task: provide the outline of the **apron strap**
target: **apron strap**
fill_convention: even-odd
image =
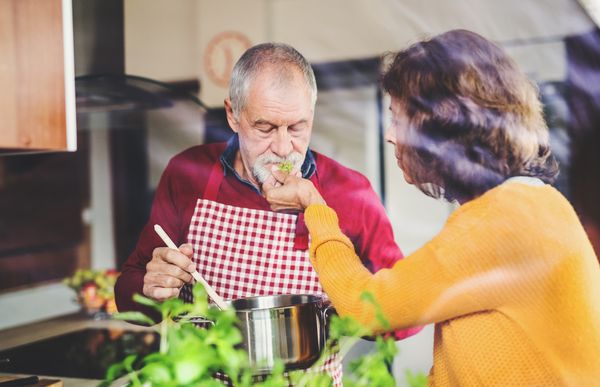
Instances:
[[[224,176],[224,171],[221,164],[220,160],[217,160],[213,165],[209,178],[207,185],[204,192],[203,199],[205,199],[213,201],[217,201],[218,192],[222,181]]]

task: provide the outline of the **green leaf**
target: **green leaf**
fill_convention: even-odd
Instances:
[[[190,384],[200,377],[203,372],[203,368],[202,365],[197,363],[194,357],[189,355],[179,359],[174,365],[175,377],[178,385],[185,385]]]
[[[137,357],[136,353],[131,355],[128,355],[123,361],[122,363],[126,370],[131,371],[133,370],[133,364],[135,361]]]
[[[152,319],[148,317],[144,314],[140,312],[120,312],[113,315],[113,318],[119,320],[123,320],[137,322],[143,324],[149,325],[153,325],[156,323]]]
[[[410,370],[406,369],[405,374],[406,379],[408,387],[426,387],[428,384],[428,376],[422,372],[418,372],[414,373]]]
[[[160,311],[163,315],[171,317],[172,316],[176,316],[183,313],[187,312],[187,309],[191,308],[191,304],[185,304],[184,301],[178,298],[172,298],[164,301],[159,306]]]
[[[160,363],[150,363],[143,367],[140,371],[140,375],[143,380],[148,380],[154,385],[163,385],[173,381],[173,377],[168,366],[164,364]]]
[[[329,374],[322,372],[308,373],[307,371],[306,375],[311,375],[311,378],[310,385],[316,387],[328,387],[333,386],[333,380],[331,376]]]
[[[372,293],[366,291],[361,293],[360,299],[374,306],[375,312],[375,316],[379,323],[383,328],[385,330],[389,330],[391,327],[389,322],[383,313],[381,307],[377,301]]]
[[[136,294],[133,295],[133,301],[142,305],[143,305],[159,310],[160,306],[160,303],[156,301],[136,293]]]
[[[121,363],[118,363],[111,365],[108,369],[106,373],[105,380],[109,381],[113,381],[118,378],[125,374],[126,372],[124,365]]]
[[[350,337],[359,337],[366,336],[371,334],[371,330],[367,328],[362,325],[356,320],[350,317],[346,316],[342,318],[335,315],[331,317],[329,332],[329,337],[333,340],[338,340],[345,336]]]
[[[222,367],[223,371],[235,379],[239,375],[240,371],[243,367],[247,367],[247,355],[244,351],[237,350],[230,346],[226,345],[219,345],[217,348],[217,352],[222,363]]]

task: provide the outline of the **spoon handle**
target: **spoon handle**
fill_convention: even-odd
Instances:
[[[191,274],[194,279],[199,282],[203,285],[208,295],[215,303],[222,310],[227,308],[227,304],[225,302],[197,271],[195,269]],[[173,249],[178,250],[178,248],[173,242],[160,225],[155,224],[153,228],[167,246],[168,247]]]

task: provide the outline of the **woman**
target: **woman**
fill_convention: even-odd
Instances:
[[[311,259],[325,290],[341,315],[349,315],[368,325],[376,324],[373,308],[359,299],[363,291],[372,292],[394,329],[435,323],[434,363],[430,376],[431,385],[595,385],[600,379],[600,268],[588,239],[572,207],[564,197],[550,185],[558,171],[548,145],[548,133],[535,88],[501,49],[477,34],[462,30],[454,30],[416,44],[397,54],[383,77],[383,87],[391,96],[392,123],[385,140],[395,145],[396,157],[407,181],[431,196],[458,201],[461,205],[449,218],[442,231],[420,249],[388,270],[371,274],[361,265],[352,245],[339,228],[335,212],[330,209],[308,181],[274,172],[276,183],[266,187],[266,197],[274,210],[305,209],[305,220],[311,235]]]

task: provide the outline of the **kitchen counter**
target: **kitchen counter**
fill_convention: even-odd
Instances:
[[[88,329],[100,329],[123,330],[129,332],[136,331],[145,332],[153,332],[151,328],[143,327],[127,323],[123,321],[107,319],[101,320],[95,320],[84,314],[73,314],[8,329],[0,330],[0,351],[4,351],[42,340],[48,339],[73,332]],[[74,386],[95,386],[101,381],[97,379],[83,379],[58,376],[43,376],[45,378],[62,380],[65,387]],[[8,375],[5,373],[1,373],[3,369],[0,363],[0,375]]]
[[[88,379],[65,378],[61,377],[52,377],[40,376],[40,382],[44,379],[49,380],[59,380],[63,382],[62,387],[96,387],[101,382],[100,380]],[[13,377],[30,376],[28,375],[24,375],[10,374],[0,373],[0,380],[4,381],[4,377]],[[35,387],[35,385],[31,386]]]
[[[30,324],[24,325],[3,330],[0,330],[0,351],[28,343],[87,328],[111,328],[144,331],[152,330],[149,328],[135,325],[119,320],[106,319],[102,320],[95,320],[84,314],[80,313],[63,316]]]

